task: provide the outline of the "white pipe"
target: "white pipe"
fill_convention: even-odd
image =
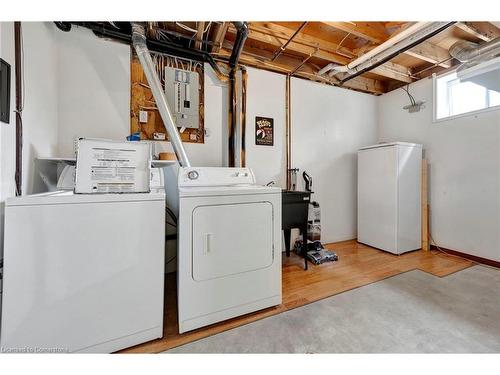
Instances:
[[[169,140],[172,145],[178,160],[182,167],[189,167],[191,166],[172,116],[170,109],[157,74],[149,51],[146,45],[146,39],[144,27],[136,23],[132,23],[132,37],[133,45],[143,68],[145,74],[165,127],[169,136]]]
[[[417,40],[431,33],[445,25],[447,22],[417,22],[375,48],[351,62],[345,65],[341,65],[329,64],[319,71],[318,74],[323,74],[331,70],[330,76],[340,72],[345,72],[351,74],[353,74],[375,63],[386,56],[390,55],[396,51],[405,47]]]
[[[433,24],[433,22],[416,22],[416,23],[405,29],[370,51],[348,64],[347,65],[350,70],[371,58],[393,46],[397,43],[406,39],[412,36],[424,28]]]

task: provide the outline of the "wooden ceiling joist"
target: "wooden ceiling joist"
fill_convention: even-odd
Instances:
[[[451,67],[450,56],[449,52],[445,49],[429,42],[425,41],[405,52],[405,54],[409,55],[418,59],[438,65],[444,68],[448,68]]]
[[[271,59],[271,60],[275,60],[277,56],[279,56],[287,47],[293,40],[304,28],[307,24],[307,20],[306,22],[303,22],[300,27],[296,30],[284,44],[274,53]],[[312,56],[312,55],[313,54],[309,55]]]
[[[389,37],[385,29],[382,25],[379,27],[374,26],[374,23],[360,22],[322,22],[325,24],[332,27],[362,38],[374,43],[380,44],[387,40]]]
[[[294,57],[282,54],[273,61],[270,61],[273,53],[252,48],[246,48],[240,56],[240,62],[246,65],[264,69],[285,74],[289,74],[293,72],[295,76],[326,83],[335,84],[335,80],[324,77],[317,76],[317,67]],[[386,88],[381,81],[363,77],[358,77],[345,83],[343,87],[362,91],[370,93],[380,94],[384,93]],[[231,54],[231,46],[227,46],[220,50],[219,56],[227,59]],[[302,64],[299,70],[295,71],[297,67]]]
[[[277,21],[268,22],[248,22],[249,29],[248,38],[243,48],[240,63],[250,66],[375,94],[387,92],[432,74],[441,72],[445,69],[451,69],[459,62],[450,56],[448,48],[457,41],[463,40],[481,43],[500,37],[500,23],[476,21],[460,21],[445,31],[422,42],[408,50],[392,56],[390,60],[376,67],[372,65],[358,76],[340,85],[339,81],[348,77],[347,73],[319,76],[317,72],[329,64],[340,65],[347,65],[411,26],[415,22],[399,21],[355,21],[351,22]],[[231,52],[237,31],[231,22],[205,21],[189,22],[189,29],[177,27],[175,22],[159,22],[159,27],[171,34],[173,39],[226,61]]]
[[[390,37],[386,32],[365,22],[324,22],[332,27],[348,32],[376,44],[381,44],[389,39]],[[430,42],[425,41],[416,47],[415,47],[403,53],[421,60],[435,64],[440,63],[439,65],[446,68],[448,68],[452,65],[446,61],[450,56],[447,50],[430,43]]]
[[[195,47],[196,49],[200,49],[202,48],[202,44],[201,42],[203,38],[203,35],[205,27],[205,22],[201,21],[202,22],[198,22],[197,32],[195,36],[196,41],[195,43]]]
[[[331,50],[323,46],[327,43],[313,37],[304,38],[304,34],[298,34],[291,40],[291,36],[283,33],[283,30],[272,35],[264,32],[257,27],[250,26],[250,27],[248,38],[254,40],[271,45],[280,47],[287,43],[286,49],[290,51],[295,52],[309,56],[313,55],[318,58],[341,65],[345,65],[351,61],[349,58],[338,54],[335,50]],[[384,64],[374,69],[372,72],[378,75],[407,83],[415,81],[409,75],[408,68],[392,63],[388,64]],[[235,27],[230,27],[229,32],[236,33]],[[349,50],[349,54],[354,55],[352,51]],[[286,28],[290,33],[290,29]],[[336,44],[336,48],[340,47]]]
[[[323,50],[336,54],[345,59],[351,59],[357,56],[353,51],[336,43],[322,39],[303,33],[299,33],[294,39],[294,42],[315,48],[319,47]],[[288,39],[293,31],[293,30],[274,23],[250,23],[250,30],[271,36],[283,40]]]
[[[381,76],[390,78],[399,81],[407,83],[411,83],[415,81],[414,79],[410,77],[410,72],[408,68],[401,65],[390,62],[387,62],[382,65],[371,70],[370,72]]]
[[[216,53],[218,53],[223,43],[229,26],[229,22],[223,22],[217,25],[213,40],[214,45],[213,43],[211,50],[211,52]]]
[[[458,22],[455,26],[466,32],[483,41],[487,42],[493,39],[500,37],[500,29],[491,23],[489,22]]]

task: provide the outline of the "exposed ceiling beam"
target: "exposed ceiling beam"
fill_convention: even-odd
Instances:
[[[458,22],[455,26],[477,38],[487,42],[500,36],[500,29],[492,23],[488,22]]]
[[[240,62],[246,65],[264,69],[285,74],[289,74],[294,72],[294,76],[331,84],[336,83],[328,78],[317,76],[317,67],[305,62],[298,71],[293,71],[304,61],[282,54],[273,61],[269,60],[272,56],[272,52],[264,51],[258,49],[245,47],[240,57]],[[358,77],[346,83],[343,87],[375,94],[381,94],[385,92],[386,88],[383,82],[365,77]],[[231,45],[220,50],[219,55],[226,59],[231,55]]]
[[[448,51],[444,48],[438,46],[427,41],[425,41],[408,50],[404,52],[406,54],[424,61],[432,63],[437,64],[442,67],[447,68],[451,67],[450,55]]]
[[[337,54],[342,57],[350,59],[357,57],[357,55],[353,53],[353,51],[334,42],[322,39],[303,33],[299,33],[294,39],[295,42],[315,48],[319,47],[324,50]],[[252,23],[250,25],[250,29],[255,31],[281,39],[288,39],[293,31],[294,30],[274,23]]]
[[[318,46],[312,46],[309,44],[301,44],[298,37],[297,37],[287,45],[287,50],[300,53],[306,55],[313,53],[318,49],[316,56],[323,59],[342,65],[347,63],[351,60],[346,57],[338,55],[328,50],[322,49]],[[263,33],[252,28],[250,28],[248,36],[249,39],[279,47],[284,43],[287,42],[287,38],[280,36],[275,36]],[[234,28],[230,26],[229,32],[234,33],[236,32]]]
[[[301,24],[301,25],[290,37],[278,50],[274,53],[271,59],[271,60],[275,60],[277,56],[279,56],[287,47],[292,41],[304,28],[307,24],[307,21],[306,21]],[[309,55],[312,56],[312,55],[313,54]]]
[[[249,39],[277,46],[281,46],[285,43],[288,43],[287,48],[288,50],[310,56],[313,55],[318,58],[320,58],[333,63],[344,65],[350,62],[351,59],[337,54],[333,51],[328,50],[323,47],[323,43],[316,38],[316,46],[311,46],[310,39],[307,44],[302,44],[301,34],[297,35],[291,42],[288,35],[286,38],[283,34],[275,35],[270,35],[257,30],[250,25],[250,29],[248,37]],[[383,64],[382,66],[375,68],[372,72],[378,75],[408,83],[415,81],[409,76],[409,72],[407,68],[397,64],[391,63],[389,64]],[[229,31],[235,33],[235,29],[231,27]]]
[[[411,83],[416,80],[410,77],[410,69],[404,66],[390,62],[387,62],[375,68],[370,71],[370,72],[378,75],[394,79],[403,82],[407,83]]]
[[[201,49],[202,45],[201,40],[202,42],[203,37],[203,33],[205,26],[205,22],[203,21],[199,21],[201,22],[198,22],[197,32],[195,36],[196,41],[195,44],[195,48],[197,49]]]
[[[391,21],[389,22],[385,22],[384,25],[387,28],[400,27],[408,23],[407,21]]]
[[[345,31],[374,43],[380,44],[388,40],[389,37],[384,31],[374,27],[367,23],[359,22],[361,23],[339,22],[324,22],[327,24],[335,28]],[[425,41],[413,48],[403,53],[424,61],[434,63],[440,63],[439,65],[448,69],[451,65],[449,61],[444,61],[450,58],[450,56],[447,50],[431,43],[427,41]]]
[[[377,27],[374,23],[360,22],[322,22],[325,24],[332,27],[362,38],[374,43],[381,44],[390,37],[383,26]]]
[[[228,22],[223,22],[220,24],[218,24],[214,35],[213,41],[214,43],[212,47],[211,52],[217,53],[220,49],[221,48],[224,41],[227,30],[228,30],[229,24]]]

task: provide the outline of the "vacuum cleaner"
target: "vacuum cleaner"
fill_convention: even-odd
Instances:
[[[305,250],[301,240],[299,238],[295,243],[295,251],[299,254],[307,250],[307,258],[314,264],[318,265],[326,262],[337,261],[338,257],[336,253],[330,250],[325,249],[321,243],[321,220],[320,222],[321,215],[320,206],[317,201],[311,201],[309,204],[308,218],[307,243],[307,247]],[[302,175],[305,183],[305,190],[312,193],[313,179],[305,170]]]

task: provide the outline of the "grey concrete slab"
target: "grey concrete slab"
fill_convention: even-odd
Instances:
[[[500,352],[500,271],[480,266],[475,266],[442,278],[437,277],[418,270],[408,272],[295,309],[172,349],[166,353],[412,353],[416,352],[433,353]]]

